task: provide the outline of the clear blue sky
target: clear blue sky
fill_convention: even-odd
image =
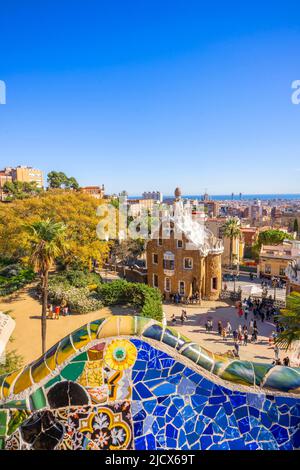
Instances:
[[[291,103],[291,82],[300,78],[300,1],[268,1],[134,0],[47,0],[39,1],[7,0],[0,3],[0,79],[7,83],[7,105],[0,105],[0,166],[23,164],[37,167],[47,172],[53,169],[75,176],[82,185],[105,183],[108,192],[118,192],[125,188],[132,194],[138,194],[145,190],[158,189],[169,195],[178,184],[186,194],[203,193],[206,187],[211,194],[238,193],[300,193],[300,107]]]

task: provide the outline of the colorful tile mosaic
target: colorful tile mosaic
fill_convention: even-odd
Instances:
[[[46,449],[74,450],[129,449],[242,449],[246,450],[267,449],[289,450],[300,448],[300,373],[299,369],[227,359],[211,353],[170,328],[145,318],[116,316],[93,322],[71,334],[47,352],[43,357],[21,370],[0,378],[1,388],[0,415],[0,436],[1,448],[37,450]]]

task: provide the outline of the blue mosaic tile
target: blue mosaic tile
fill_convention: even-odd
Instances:
[[[147,417],[147,425],[144,429],[139,425],[137,433],[145,432],[145,445],[158,448],[205,449],[246,449],[250,450],[263,449],[289,449],[291,438],[288,430],[293,420],[293,427],[299,424],[299,409],[296,401],[283,396],[278,403],[273,395],[238,392],[214,383],[180,363],[175,361],[164,353],[157,352],[148,345],[142,349],[147,352],[150,362],[142,361],[145,369],[144,378],[139,380],[142,367],[138,355],[138,374],[133,376],[134,387],[140,395],[146,395],[141,399],[146,414],[153,416],[150,421]],[[133,417],[139,423],[144,414],[139,410]],[[299,436],[294,433],[292,446],[299,445]],[[151,436],[151,440],[147,443],[146,435]],[[189,403],[185,403],[184,397],[189,397]],[[295,415],[289,414],[293,406]],[[152,393],[154,397],[150,399],[147,395]],[[284,415],[281,411],[289,411]],[[158,368],[153,368],[154,363]]]

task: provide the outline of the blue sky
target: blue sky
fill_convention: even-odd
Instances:
[[[20,1],[1,1],[0,22],[0,79],[5,81],[7,89],[7,105],[0,105],[0,166],[26,164],[40,168],[47,172],[53,169],[75,176],[82,185],[105,183],[108,192],[118,192],[125,188],[133,195],[146,190],[158,189],[169,195],[177,185],[187,194],[200,194],[206,187],[211,194],[245,193],[300,193],[300,107],[291,103],[291,82],[300,78],[300,1],[242,1],[158,0],[68,0]]]

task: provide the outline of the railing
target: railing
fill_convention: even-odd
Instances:
[[[237,292],[226,290],[222,290],[221,294],[220,295],[220,299],[223,300],[229,299],[233,301],[241,300],[241,296],[242,296],[241,292]],[[286,302],[285,298],[277,299],[272,297],[272,301],[275,308],[283,308],[286,306]],[[268,299],[271,297],[267,296],[259,295],[255,294],[257,295],[250,295],[251,299],[254,300],[258,299],[260,300],[264,298]]]
[[[233,301],[241,300],[241,294],[240,292],[236,292],[227,290],[222,290],[220,295],[220,299],[223,300],[229,299]]]

